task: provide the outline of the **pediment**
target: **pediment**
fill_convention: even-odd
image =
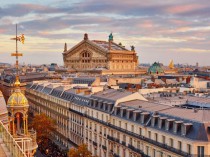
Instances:
[[[98,46],[92,42],[88,40],[84,40],[82,41],[64,53],[62,54],[67,57],[68,57],[72,56],[70,57],[78,57],[81,52],[86,51],[92,52],[93,54],[97,54],[96,57],[103,57],[103,56],[105,57],[107,53],[108,52]]]

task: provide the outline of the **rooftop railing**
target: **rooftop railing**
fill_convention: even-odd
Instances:
[[[12,157],[27,157],[27,156],[20,147],[17,143],[13,137],[5,127],[1,121],[0,122],[0,137],[7,148],[11,154]]]

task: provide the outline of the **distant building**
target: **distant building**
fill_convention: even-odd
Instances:
[[[95,40],[89,40],[88,35],[89,34],[85,34],[84,36],[84,40],[83,40],[79,43],[71,48],[72,49],[67,50],[67,45],[65,44],[63,56],[64,63],[65,67],[79,71],[98,72],[102,74],[138,74],[145,73],[145,71],[140,70],[137,68],[139,64],[138,57],[134,47],[135,46],[131,46],[131,50],[126,49],[125,47],[120,44],[116,44],[113,40],[113,36],[111,33],[109,36],[109,40],[107,41]]]
[[[158,74],[156,75],[160,74],[164,74],[164,71],[161,64],[157,62],[155,62],[149,67],[148,72],[150,74]]]

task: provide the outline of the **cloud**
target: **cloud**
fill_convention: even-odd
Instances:
[[[210,39],[208,35],[210,32],[209,26],[210,22],[209,13],[210,15],[210,1],[204,0],[199,1],[195,0],[172,0],[168,1],[152,0],[143,1],[135,0],[130,1],[114,0],[102,0],[99,4],[98,0],[63,1],[55,0],[47,0],[40,3],[33,1],[30,3],[26,0],[27,3],[24,2],[5,5],[0,6],[0,29],[1,37],[0,41],[2,52],[9,52],[14,45],[8,40],[15,35],[15,28],[14,24],[18,22],[18,32],[26,34],[26,44],[22,47],[24,51],[29,52],[27,56],[44,53],[50,55],[52,52],[60,57],[63,47],[64,42],[67,42],[69,47],[73,46],[82,40],[84,33],[88,33],[90,39],[101,40],[107,40],[109,33],[113,31],[115,43],[121,42],[127,47],[134,44],[137,52],[141,52],[140,55],[146,58],[155,59],[154,52],[157,54],[156,57],[163,55],[164,57],[166,51],[171,53],[182,52],[188,54],[194,54],[200,52],[208,54],[210,47]]]
[[[174,49],[172,50],[178,52],[182,52],[195,53],[210,53],[210,49],[201,49],[187,48],[180,48],[176,49]]]
[[[195,10],[201,9],[205,8],[205,6],[200,4],[186,4],[184,5],[171,6],[167,8],[166,7],[166,12],[173,14],[180,14],[194,11]]]

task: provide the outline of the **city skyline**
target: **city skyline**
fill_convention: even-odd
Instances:
[[[55,62],[63,66],[62,54],[65,41],[67,43],[68,49],[81,41],[84,33],[89,33],[89,40],[108,40],[109,33],[113,32],[114,38],[114,42],[118,43],[120,42],[129,49],[131,45],[134,45],[138,54],[140,63],[151,63],[158,61],[168,65],[172,58],[175,64],[179,63],[184,64],[190,64],[195,65],[197,61],[201,65],[208,65],[208,59],[210,56],[210,39],[208,35],[210,32],[209,24],[210,20],[208,16],[210,12],[210,1],[204,0],[199,1],[191,0],[186,0],[185,2],[172,0],[168,2],[150,0],[146,2],[133,1],[123,2],[117,0],[113,1],[100,1],[100,4],[97,0],[79,1],[60,1],[56,0],[52,1],[32,1],[24,0],[17,3],[15,1],[5,2],[1,2],[0,13],[0,31],[1,35],[0,42],[0,52],[1,62],[14,63],[14,59],[11,59],[10,55],[15,49],[14,43],[9,39],[15,36],[15,24],[18,23],[18,34],[25,33],[25,45],[19,46],[19,51],[24,54],[20,61],[29,64],[43,64]]]

